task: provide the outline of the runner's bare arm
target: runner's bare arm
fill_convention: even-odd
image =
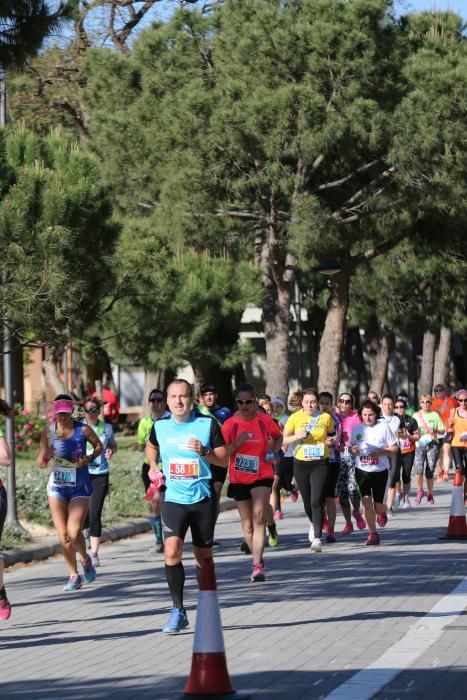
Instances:
[[[39,453],[37,460],[37,464],[39,468],[44,468],[48,466],[49,461],[53,455],[49,444],[49,440],[48,429],[46,428],[42,433],[40,439]]]
[[[146,458],[150,468],[148,476],[151,478],[151,472],[155,473],[154,472],[158,470],[158,464],[160,456],[160,451],[158,447],[154,445],[148,440],[145,451]]]
[[[82,456],[79,460],[77,464],[78,467],[82,467],[87,466],[93,462],[103,451],[103,446],[99,438],[93,430],[88,426],[83,426],[83,434],[88,442],[94,447],[92,454]]]

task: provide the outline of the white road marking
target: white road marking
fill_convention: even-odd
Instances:
[[[375,661],[357,673],[326,696],[326,700],[369,700],[403,671],[408,668],[439,639],[444,631],[467,607],[467,577],[452,592],[445,596],[422,618],[411,626],[405,635]]]

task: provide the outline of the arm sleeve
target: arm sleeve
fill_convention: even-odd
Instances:
[[[159,446],[157,439],[155,427],[155,422],[151,429],[151,431],[149,437],[149,443],[150,441],[152,445],[156,447],[160,447]]]
[[[225,440],[223,434],[219,425],[218,421],[213,418],[211,421],[210,440],[212,448],[216,448],[225,445]]]

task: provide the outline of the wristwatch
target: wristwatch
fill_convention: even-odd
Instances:
[[[206,456],[209,455],[212,451],[212,449],[207,447],[204,447],[203,445],[202,452],[202,456]]]

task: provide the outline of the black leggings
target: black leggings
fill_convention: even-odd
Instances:
[[[294,459],[294,475],[297,485],[302,497],[305,511],[309,519],[313,524],[315,537],[320,538],[322,534],[322,504],[326,495],[329,473],[327,460],[305,461]]]
[[[104,474],[90,474],[93,486],[93,491],[90,501],[88,514],[86,517],[84,528],[90,530],[90,536],[95,537],[100,537],[102,533],[102,512],[105,498],[108,493],[109,487],[109,474],[108,472]]]
[[[396,483],[400,482],[401,476],[401,468],[402,470],[402,480],[403,484],[411,484],[411,474],[415,456],[415,451],[404,453],[399,452],[390,456],[392,458],[394,455],[395,459],[391,459],[391,463],[389,486],[391,488],[395,488]]]
[[[282,457],[277,468],[276,473],[279,479],[278,489],[283,489],[288,492],[293,491],[293,486],[292,482],[293,476],[293,467],[294,457]]]
[[[452,449],[453,456],[456,469],[458,469],[463,476],[467,476],[467,447],[461,447],[453,446]]]

